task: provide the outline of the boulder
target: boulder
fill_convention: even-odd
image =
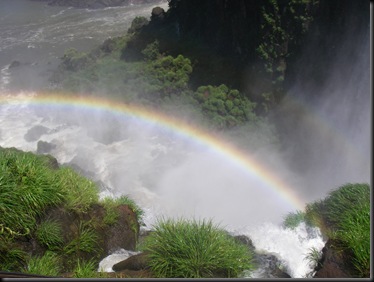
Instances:
[[[112,269],[115,271],[131,270],[135,271],[144,270],[149,268],[149,264],[148,266],[149,261],[148,254],[145,252],[139,254],[131,256],[128,258],[124,260],[113,265]]]
[[[26,134],[24,135],[24,139],[29,142],[32,142],[37,140],[44,134],[48,133],[49,131],[50,130],[46,127],[41,125],[36,125],[28,130]]]
[[[118,207],[119,214],[118,223],[112,226],[105,232],[104,237],[104,253],[108,254],[112,253],[120,248],[128,250],[135,250],[137,239],[139,232],[139,224],[136,217],[135,213],[126,205],[122,205]]]
[[[50,153],[56,146],[55,144],[39,140],[37,144],[37,153],[40,154]]]
[[[316,272],[313,277],[316,278],[351,278],[355,277],[354,272],[351,265],[349,265],[349,261],[346,257],[346,254],[343,252],[338,250],[334,246],[339,243],[330,239],[326,242],[325,246],[322,250],[322,256],[320,260],[316,269]]]

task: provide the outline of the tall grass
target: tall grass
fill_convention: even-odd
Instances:
[[[81,221],[78,227],[78,231],[77,236],[70,241],[64,248],[64,253],[68,255],[72,255],[79,256],[82,252],[89,253],[96,253],[99,249],[98,241],[99,237],[95,230],[86,223],[82,222]]]
[[[36,217],[41,215],[48,206],[54,206],[63,202],[65,195],[58,188],[58,181],[52,169],[46,165],[46,159],[40,156],[15,150],[10,150],[0,149],[0,211],[0,221],[2,225],[3,231],[13,235],[21,235],[26,234],[36,225]]]
[[[91,205],[98,202],[99,198],[98,194],[99,190],[96,184],[92,181],[75,172],[72,168],[68,167],[61,167],[57,172],[58,179],[60,188],[64,191],[66,200],[65,205],[66,209],[79,213],[83,213],[87,212]]]
[[[58,276],[60,272],[60,262],[58,256],[54,253],[50,251],[47,251],[43,256],[31,257],[28,263],[27,268],[25,271],[27,273],[37,274],[41,275],[50,276]]]
[[[327,235],[333,235],[335,239],[339,241],[340,249],[349,251],[352,255],[351,261],[361,277],[368,277],[370,270],[370,186],[367,184],[351,184],[349,183],[334,190],[323,200],[307,205],[306,210],[306,217],[310,220],[316,222],[318,226],[322,227]]]
[[[79,259],[78,258],[77,264],[73,271],[73,277],[76,278],[93,278],[101,276],[99,275],[101,274],[97,272],[97,266],[95,262],[96,261],[91,260],[87,261],[83,261]]]
[[[144,250],[149,252],[150,264],[152,271],[157,277],[168,278],[205,278],[221,276],[226,277],[237,277],[243,270],[249,270],[253,268],[252,259],[252,255],[246,246],[237,242],[224,231],[217,226],[213,225],[212,221],[198,221],[181,219],[176,221],[170,220],[159,220],[150,236],[146,238],[143,246]]]

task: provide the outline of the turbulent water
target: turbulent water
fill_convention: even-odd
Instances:
[[[108,37],[122,35],[127,29],[135,15],[149,16],[153,5],[120,7],[97,10],[51,7],[43,3],[24,0],[1,0],[0,5],[0,147],[14,147],[27,151],[36,152],[38,142],[43,141],[53,145],[50,152],[62,164],[69,164],[81,170],[87,176],[101,184],[101,196],[129,195],[146,211],[144,228],[150,228],[159,215],[171,216],[206,217],[212,218],[233,233],[251,236],[257,251],[276,255],[286,271],[293,277],[304,277],[313,269],[305,257],[312,247],[321,250],[324,244],[319,231],[301,225],[295,230],[283,229],[280,224],[287,213],[295,211],[296,206],[281,197],[283,193],[242,168],[233,165],[229,156],[220,156],[206,144],[202,144],[193,139],[184,137],[174,132],[138,119],[98,110],[29,103],[39,90],[46,87],[51,70],[56,67],[65,49],[73,47],[79,50],[88,50],[102,42]],[[277,171],[270,172],[295,189],[296,195],[303,195],[302,178],[287,170],[281,159],[282,154],[273,152],[270,165],[265,167],[278,167]],[[110,272],[112,264],[134,253],[123,250],[119,250],[100,263],[103,269]],[[263,265],[250,277],[270,277]],[[19,66],[9,67],[15,61],[19,61]],[[359,180],[366,181],[370,178],[366,175]],[[319,193],[325,197],[326,190]],[[300,196],[300,201],[306,201]]]

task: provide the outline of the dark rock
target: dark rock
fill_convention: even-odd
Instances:
[[[106,231],[104,241],[104,249],[107,254],[111,253],[120,248],[128,250],[135,250],[137,239],[139,232],[139,224],[137,221],[136,214],[126,205],[122,205],[118,207],[119,214],[118,223],[112,226]]]
[[[285,270],[281,268],[282,263],[278,258],[276,255],[268,253],[255,253],[254,260],[256,265],[260,267],[262,270],[262,277],[260,278],[292,278],[289,274],[285,272]]]
[[[357,277],[354,272],[355,272],[352,266],[350,265],[349,260],[346,255],[343,251],[339,250],[334,246],[339,243],[331,239],[326,242],[325,246],[322,250],[322,257],[317,266],[316,272],[313,277],[316,278],[350,278]]]
[[[156,7],[152,9],[151,18],[152,22],[153,21],[159,22],[164,20],[165,16],[165,12],[163,8],[159,7]]]
[[[113,265],[112,269],[115,271],[132,270],[137,271],[147,269],[149,268],[149,261],[148,254],[145,252],[139,254],[131,256],[125,260],[124,260]]]
[[[9,66],[8,69],[15,68],[15,67],[19,67],[21,64],[19,61],[15,60],[13,61],[12,62]]]
[[[50,130],[46,127],[39,125],[37,125],[28,130],[29,131],[25,134],[24,139],[29,142],[32,142],[37,140],[44,134],[48,133],[49,131]]]
[[[255,246],[254,246],[252,241],[248,236],[244,235],[237,235],[239,236],[235,236],[234,239],[239,242],[247,246],[251,251],[255,251]]]
[[[50,153],[55,147],[56,149],[56,145],[48,142],[43,141],[39,140],[37,144],[37,153],[40,154]]]

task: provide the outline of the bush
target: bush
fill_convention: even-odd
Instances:
[[[144,250],[149,252],[150,266],[156,277],[167,278],[198,278],[221,277],[237,277],[243,270],[249,270],[253,268],[252,259],[252,255],[247,247],[237,242],[224,231],[216,226],[210,221],[190,221],[181,219],[177,221],[167,220],[159,221],[154,230],[146,239],[144,243]]]
[[[205,115],[212,120],[214,126],[220,129],[228,128],[242,124],[248,121],[256,121],[257,117],[253,111],[256,104],[251,102],[245,97],[240,94],[238,90],[230,89],[225,85],[223,84],[217,87],[209,85],[207,86],[200,86],[195,93],[194,96],[201,105]]]

